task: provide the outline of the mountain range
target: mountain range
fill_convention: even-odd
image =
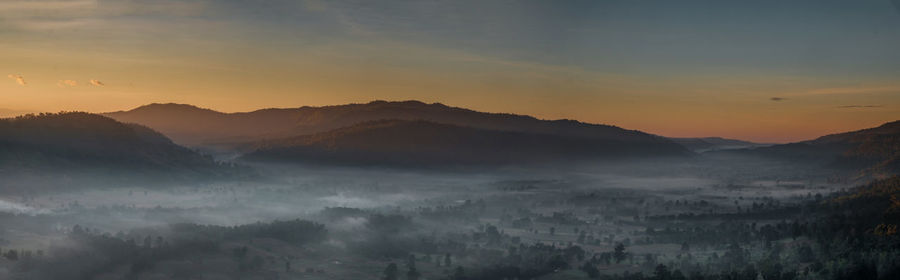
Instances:
[[[570,120],[541,120],[530,116],[481,112],[434,103],[428,104],[417,101],[405,101],[397,102],[375,101],[370,103],[317,107],[304,107],[289,109],[266,109],[243,113],[224,113],[182,104],[151,104],[127,111],[112,112],[105,115],[123,122],[142,124],[162,132],[181,144],[198,147],[226,149],[246,154],[245,158],[259,160],[267,159],[307,161],[357,161],[371,163],[422,163],[426,162],[463,163],[498,163],[546,161],[593,158],[614,158],[664,156],[691,156],[692,152],[664,137],[608,125],[591,124]]]
[[[489,113],[448,106],[438,103],[427,104],[419,101],[402,101],[398,102],[374,101],[369,103],[316,107],[305,107],[282,109],[264,109],[250,112],[234,113],[224,113],[183,104],[152,104],[125,111],[112,112],[103,114],[122,122],[142,124],[155,129],[171,137],[175,142],[190,146],[230,142],[248,142],[318,133],[370,121],[385,120],[422,120],[483,129],[548,134],[595,139],[616,140],[669,145],[673,143],[668,139],[635,130],[628,130],[613,126],[585,123],[572,120],[541,120],[530,116],[500,113]]]
[[[31,166],[101,166],[155,170],[176,170],[200,173],[220,173],[222,165],[209,157],[184,147],[225,149],[242,161],[302,162],[361,165],[385,164],[410,166],[537,163],[589,160],[649,158],[696,158],[698,154],[728,154],[784,160],[806,165],[817,165],[876,173],[897,173],[900,168],[900,121],[890,122],[878,127],[820,137],[812,140],[786,144],[768,145],[721,138],[668,138],[609,125],[592,124],[569,120],[543,120],[523,115],[481,112],[434,103],[373,101],[369,103],[281,109],[267,109],[241,113],[225,113],[183,104],[150,104],[130,110],[102,114],[72,113],[30,115],[0,120],[0,168]]]

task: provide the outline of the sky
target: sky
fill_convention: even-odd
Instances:
[[[246,111],[270,107],[290,107],[361,103],[377,100],[422,100],[483,111],[527,114],[546,119],[571,119],[619,126],[671,137],[717,136],[764,142],[785,142],[809,139],[822,135],[865,128],[900,119],[900,0],[703,0],[540,1],[482,0],[432,1],[203,0],[0,0],[0,116],[35,111],[77,111],[102,112],[125,110],[153,102],[187,103],[227,112]]]

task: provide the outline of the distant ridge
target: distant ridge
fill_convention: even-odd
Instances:
[[[700,137],[698,138],[669,138],[673,141],[684,146],[689,149],[695,152],[704,152],[722,150],[739,149],[769,146],[772,144],[765,144],[733,139],[729,139],[718,137]]]
[[[690,152],[665,146],[619,140],[601,140],[579,137],[534,133],[491,130],[438,123],[422,120],[380,120],[362,123],[325,132],[276,140],[259,142],[245,149],[253,151],[243,157],[248,160],[265,161],[307,162],[372,165],[403,165],[408,166],[522,164],[573,162],[592,159],[613,159],[647,157],[686,157]]]
[[[551,146],[541,148],[535,143],[516,147],[549,152],[565,138],[585,145],[574,145],[586,150],[568,149],[565,156],[582,158],[582,154],[598,157],[656,156],[691,155],[690,151],[666,138],[634,130],[623,129],[615,126],[585,123],[572,120],[541,120],[530,116],[500,113],[487,113],[435,103],[429,104],[418,101],[374,101],[369,103],[283,109],[266,109],[241,113],[223,113],[184,104],[151,104],[127,111],[113,112],[105,115],[120,121],[142,124],[164,133],[179,143],[190,146],[223,149],[233,152],[247,153],[252,152],[248,147],[271,149],[299,139],[316,139],[331,135],[335,137],[332,141],[352,146],[358,144],[348,139],[352,134],[345,133],[351,128],[355,131],[365,127],[368,134],[386,130],[416,135],[427,127],[438,135],[443,135],[452,130],[469,136],[456,145],[444,146],[443,142],[424,142],[433,145],[432,149],[447,149],[447,153],[465,153],[487,147],[479,145],[496,140],[490,137],[474,135],[482,134],[517,143],[522,139],[545,139],[537,142]],[[439,157],[432,153],[434,160],[448,160],[451,154]],[[264,150],[246,158],[263,158]],[[367,154],[377,153],[375,145],[366,149]],[[482,158],[486,162],[499,162],[503,160]],[[389,128],[379,121],[391,120]],[[382,150],[384,156],[398,156]],[[323,146],[309,142],[310,148]],[[397,149],[400,147],[380,146],[385,149]],[[516,133],[521,139],[516,139],[508,133]],[[316,153],[317,157],[322,158],[326,153]],[[329,153],[333,156],[339,156],[345,153]],[[404,143],[403,139],[396,139],[397,143]],[[503,148],[501,144],[496,143],[497,148]],[[374,123],[382,124],[375,128]],[[521,154],[529,150],[520,150]],[[409,123],[401,121],[417,121]]]
[[[113,112],[103,114],[120,121],[145,125],[163,133],[179,143],[192,146],[223,142],[242,142],[302,135],[317,133],[368,121],[388,119],[407,120],[422,120],[487,129],[551,134],[581,137],[662,143],[670,143],[668,139],[634,130],[626,130],[615,126],[584,123],[572,120],[541,120],[530,116],[500,113],[487,113],[435,103],[429,104],[418,101],[374,101],[363,104],[352,104],[316,107],[305,107],[281,109],[263,109],[250,112],[234,113],[223,113],[190,105],[169,103],[165,104],[154,103],[126,111]]]

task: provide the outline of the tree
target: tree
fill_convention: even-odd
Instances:
[[[815,260],[815,255],[812,249],[808,244],[804,244],[804,245],[799,247],[797,250],[797,261],[804,263],[807,262],[811,262]]]
[[[654,275],[655,279],[660,280],[670,280],[672,276],[670,271],[669,271],[668,267],[663,264],[660,264],[655,267],[654,271]]]
[[[728,251],[725,252],[725,257],[729,264],[733,266],[738,266],[744,265],[745,261],[745,252],[736,242],[729,245]]]
[[[15,250],[8,250],[3,256],[9,260],[11,261],[15,261],[18,260],[18,252]]]
[[[758,273],[756,269],[753,265],[747,265],[743,271],[742,273],[743,279],[751,279],[753,280],[757,279]]]
[[[456,280],[463,280],[466,278],[465,275],[464,270],[462,266],[457,266],[454,273],[453,279]]]
[[[419,273],[415,267],[410,267],[407,273],[407,280],[418,280],[421,275],[421,273]]]
[[[415,259],[415,255],[411,254],[408,256],[407,263],[408,271],[406,275],[408,280],[418,280],[421,275],[422,274],[418,272],[416,268]]]
[[[80,235],[84,234],[84,231],[81,226],[76,224],[73,228],[72,230],[72,234],[76,235]]]
[[[625,246],[621,243],[619,243],[615,246],[613,256],[615,259],[617,264],[622,262],[622,261],[626,259],[627,255],[625,251]]]
[[[241,247],[232,249],[233,256],[238,262],[243,261],[247,254],[248,250],[248,249],[245,245]]]
[[[384,280],[397,280],[398,278],[398,268],[396,264],[397,263],[390,263],[385,269],[383,274],[384,274],[382,278]]]
[[[555,271],[569,268],[569,264],[568,263],[562,255],[555,255],[551,257],[550,258],[546,264],[549,269]]]
[[[581,268],[581,270],[585,272],[588,276],[590,278],[594,279],[599,277],[600,273],[600,271],[595,267],[591,261],[587,261],[589,262],[585,262]]]
[[[413,269],[416,267],[416,261],[415,256],[414,254],[410,254],[407,259],[406,266]]]
[[[452,265],[451,255],[448,253],[447,253],[444,258],[444,266],[449,267]]]

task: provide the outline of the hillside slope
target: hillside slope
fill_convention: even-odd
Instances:
[[[674,150],[684,150],[668,139],[634,130],[628,130],[613,126],[586,123],[570,120],[541,120],[530,116],[480,112],[467,109],[447,106],[439,103],[428,104],[416,101],[388,102],[383,100],[368,103],[318,107],[304,107],[288,109],[267,109],[243,113],[222,113],[189,105],[171,104],[151,104],[128,111],[112,112],[105,115],[120,121],[142,124],[161,132],[180,144],[194,146],[229,144],[290,137],[324,132],[365,122],[389,119],[398,120],[424,120],[438,123],[492,130],[531,133],[549,134],[561,136],[655,144]]]
[[[425,165],[429,166],[465,164],[520,164],[599,159],[649,157],[682,157],[690,155],[688,151],[658,144],[614,139],[601,140],[584,137],[564,136],[548,134],[489,130],[421,120],[382,120],[363,123],[322,133],[260,142],[242,148],[253,151],[242,157],[246,160],[264,161],[321,162],[345,164]]]
[[[849,132],[823,136],[813,140],[799,142],[745,150],[740,153],[749,154],[815,164],[823,164],[833,167],[856,170],[862,170],[865,174],[881,176],[900,173],[900,121],[894,121],[872,128]]]
[[[121,123],[106,117],[94,114],[73,112],[69,113],[30,115],[14,118],[0,119],[0,170],[41,170],[52,173],[82,169],[99,169],[143,173],[161,171],[176,175],[216,176],[226,172],[225,168],[211,159],[186,148],[177,145],[163,135],[144,126]]]

